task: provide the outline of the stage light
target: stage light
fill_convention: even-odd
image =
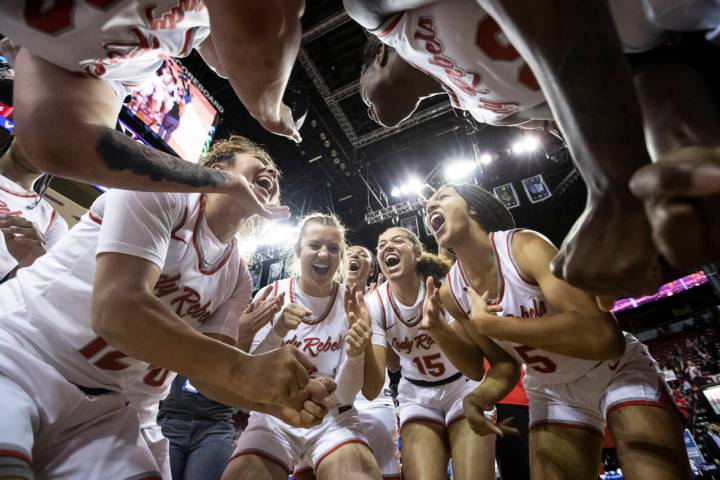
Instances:
[[[471,175],[475,169],[476,165],[474,161],[464,160],[462,161],[455,161],[451,163],[446,166],[444,171],[446,180],[451,181],[457,181],[465,178]]]
[[[395,187],[391,189],[391,196],[397,198],[401,196],[401,193],[399,188]]]
[[[485,153],[480,156],[480,163],[484,165],[489,165],[491,162],[492,164],[493,159],[492,155],[488,153]]]
[[[512,153],[517,154],[531,153],[535,151],[540,148],[540,143],[537,137],[530,135],[526,135],[521,139],[514,143],[512,147]]]
[[[410,194],[419,195],[424,187],[424,183],[414,176],[408,179],[406,184]]]
[[[257,237],[258,238],[257,242],[258,246],[279,246],[291,242],[296,237],[297,231],[297,225],[289,223],[269,223],[261,232]]]

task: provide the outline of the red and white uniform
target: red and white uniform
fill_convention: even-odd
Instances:
[[[68,230],[68,224],[47,201],[42,200],[35,206],[38,196],[33,192],[27,191],[14,182],[0,174],[0,215],[15,216],[24,218],[32,222],[37,230],[45,235],[47,248],[51,249]],[[19,264],[8,251],[5,243],[4,236],[0,235],[0,281]]]
[[[238,338],[238,316],[249,300],[252,289],[250,275],[233,240],[226,244],[219,242],[209,229],[204,213],[204,196],[197,194],[161,194],[112,190],[99,198],[76,226],[47,254],[30,267],[19,271],[18,276],[0,287],[0,331],[0,396],[7,405],[0,414],[0,423],[13,426],[0,431],[0,442],[19,452],[15,457],[30,461],[36,474],[57,478],[122,478],[157,472],[157,467],[140,432],[137,412],[126,404],[125,395],[113,393],[90,397],[77,387],[123,392],[129,388],[151,397],[161,395],[172,378],[168,371],[127,356],[109,345],[91,327],[91,299],[96,254],[119,253],[142,258],[157,265],[162,273],[153,291],[158,299],[198,331]],[[111,446],[95,451],[109,437],[116,437]],[[103,456],[108,452],[125,461],[114,463]]]
[[[494,19],[473,0],[443,0],[394,15],[372,32],[384,43],[394,48],[404,60],[440,81],[448,92],[453,106],[469,112],[479,122],[492,124],[512,115],[544,103],[545,99],[531,70],[505,36]],[[618,29],[623,33],[626,49],[634,51],[656,46],[663,38],[662,30],[651,25],[643,15],[639,0],[631,0],[635,5],[613,8],[622,24]],[[628,0],[614,0],[619,6]]]
[[[541,424],[571,425],[585,428],[602,435],[607,413],[612,409],[627,405],[648,405],[659,406],[667,388],[658,371],[656,362],[649,355],[645,346],[629,333],[625,333],[626,351],[621,358],[611,361],[596,361],[579,359],[542,350],[511,342],[493,339],[497,344],[521,363],[527,366],[524,385],[529,400],[531,428]],[[513,236],[520,230],[497,231],[490,234],[495,255],[500,282],[498,303],[502,306],[502,315],[526,318],[533,318],[560,313],[546,298],[538,285],[532,279],[524,278],[514,259],[512,248]],[[448,286],[459,308],[469,315],[471,303],[465,288],[469,286],[462,264],[458,259],[447,276]]]
[[[414,421],[429,421],[441,424],[446,427],[458,420],[464,418],[462,403],[464,397],[479,384],[465,378],[447,358],[429,334],[419,328],[422,315],[422,309],[425,293],[423,284],[419,290],[418,297],[412,306],[403,305],[395,299],[390,288],[390,283],[386,282],[366,298],[366,304],[372,319],[372,344],[387,348],[391,348],[398,354],[403,374],[398,389],[398,410],[401,429],[404,424]]]
[[[74,0],[51,2],[26,0],[22,1],[0,2],[0,33],[42,58],[71,72],[78,72],[127,85],[138,85],[161,66],[163,56],[185,57],[210,34],[209,15],[202,0]]]
[[[356,410],[349,404],[332,409],[319,425],[308,429],[292,427],[272,416],[257,412],[251,412],[248,424],[238,440],[232,459],[244,455],[258,455],[279,465],[290,474],[299,466],[317,468],[318,464],[332,452],[346,444],[359,443],[367,446],[367,441]],[[344,286],[337,283],[330,297],[313,297],[301,291],[296,278],[292,277],[276,281],[273,285],[273,297],[285,291],[284,305],[291,303],[300,304],[312,311],[312,315],[281,339],[274,335],[273,326],[283,312],[277,314],[274,319],[256,334],[251,348],[252,352],[264,351],[284,345],[293,345],[307,355],[316,367],[312,375],[336,378],[345,360],[345,339],[349,326],[344,307]]]

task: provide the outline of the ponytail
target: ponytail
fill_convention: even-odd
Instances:
[[[450,262],[446,259],[437,255],[427,252],[423,252],[417,265],[418,270],[424,280],[431,276],[434,278],[436,284],[439,284],[441,280],[450,270],[451,266]]]

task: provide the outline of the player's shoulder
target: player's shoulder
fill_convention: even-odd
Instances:
[[[544,235],[542,233],[528,229],[515,229],[502,232],[510,237],[513,253],[516,254],[526,252],[528,248],[532,250],[540,249],[555,248],[554,244]]]

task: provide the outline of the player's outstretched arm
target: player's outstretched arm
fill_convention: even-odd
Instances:
[[[289,108],[282,103],[282,98],[299,49],[301,38],[300,19],[304,11],[305,0],[207,0],[206,4],[210,15],[214,51],[235,92],[253,117],[268,131],[291,138],[298,143],[301,139],[296,128]]]
[[[251,356],[234,347],[197,332],[154,296],[153,289],[159,278],[160,270],[153,262],[134,256],[118,253],[100,253],[98,257],[93,289],[91,314],[93,329],[109,343],[129,356],[182,374],[196,381],[225,389],[242,398],[251,398],[261,403],[288,404],[307,384],[312,363],[297,349],[289,346],[261,355]]]
[[[574,285],[597,294],[627,295],[653,291],[658,286],[657,252],[651,241],[649,224],[640,201],[633,198],[627,182],[638,168],[650,162],[644,143],[642,118],[638,100],[607,2],[576,0],[476,0],[492,15],[532,69],[544,93],[588,188],[589,201],[584,214],[572,230],[554,264],[555,274]]]
[[[524,277],[535,280],[549,303],[561,312],[556,314],[527,318],[500,316],[486,312],[484,298],[469,288],[473,305],[471,315],[472,324],[480,333],[489,337],[513,342],[554,353],[589,360],[605,360],[618,358],[623,354],[625,347],[624,337],[612,316],[599,310],[593,297],[557,278],[549,271],[548,264],[557,251],[548,241],[534,233],[523,231],[515,234],[512,245],[514,257]]]
[[[229,173],[200,166],[137,143],[114,129],[119,109],[119,102],[108,82],[71,73],[47,62],[22,48],[17,58],[14,96],[16,133],[18,141],[29,160],[43,171],[66,178],[113,187],[142,191],[200,192],[231,192],[237,190],[240,180]]]

